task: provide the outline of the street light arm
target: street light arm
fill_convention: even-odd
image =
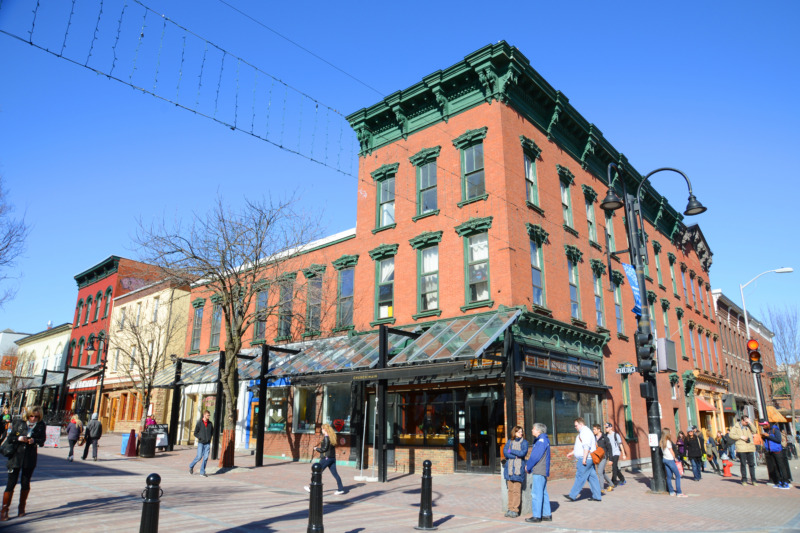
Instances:
[[[636,197],[638,202],[640,196],[640,192],[643,186],[647,181],[650,177],[656,173],[663,171],[672,171],[677,173],[684,177],[684,178],[687,183],[690,196],[692,195],[692,186],[690,181],[687,175],[681,171],[677,169],[670,167],[664,167],[655,170],[646,175],[640,183],[637,189]]]
[[[751,283],[753,282],[760,277],[768,273],[776,272],[782,269],[773,269],[761,273],[746,283],[742,285],[740,285],[740,290],[742,290]]]

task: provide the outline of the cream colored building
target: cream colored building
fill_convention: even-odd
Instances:
[[[132,428],[138,431],[143,416],[145,391],[143,376],[153,376],[170,362],[170,354],[183,354],[186,336],[187,320],[189,314],[189,289],[167,281],[160,281],[115,298],[109,329],[109,339],[106,370],[100,414],[103,425],[107,431],[128,433]],[[149,414],[154,416],[158,424],[167,424],[170,410],[171,392],[165,389],[152,389]]]
[[[66,363],[66,354],[72,328],[72,323],[65,323],[16,340],[17,350],[17,375],[33,378],[28,381],[28,386],[37,388],[28,388],[23,405],[30,406],[40,402],[48,412],[53,407],[57,393],[57,389],[53,388],[40,389],[45,368],[48,371],[62,371]]]

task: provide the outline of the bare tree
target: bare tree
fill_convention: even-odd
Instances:
[[[782,308],[771,306],[767,308],[766,316],[769,329],[774,333],[773,346],[777,365],[780,370],[786,374],[789,398],[792,411],[792,432],[796,433],[795,422],[795,396],[800,387],[800,323],[798,319],[798,309],[796,305],[787,305]]]
[[[0,366],[2,369],[2,378],[7,384],[10,398],[9,401],[10,408],[14,408],[20,400],[20,396],[24,396],[28,387],[32,384],[34,377],[32,368],[35,357],[32,353],[26,351],[20,352],[16,346],[12,346],[4,353],[0,359]]]
[[[8,201],[1,177],[0,178],[0,283],[12,277],[7,273],[9,269],[15,266],[17,259],[24,250],[25,241],[29,233],[29,229],[24,220],[13,217],[13,207]],[[7,301],[13,298],[16,292],[16,288],[5,288],[0,294],[0,307]]]
[[[130,390],[136,393],[143,410],[141,422],[143,427],[150,406],[153,389],[153,383],[157,373],[166,366],[168,356],[182,347],[185,340],[187,321],[186,307],[188,307],[189,286],[175,287],[173,282],[171,287],[165,283],[167,297],[159,306],[160,312],[154,316],[139,317],[137,321],[131,317],[126,320],[122,317],[111,329],[110,338],[111,350],[115,359],[110,363],[112,372],[124,376],[131,384]]]
[[[233,466],[234,460],[236,409],[239,390],[237,359],[246,333],[254,326],[264,328],[277,322],[276,338],[283,340],[295,339],[303,321],[295,312],[298,308],[297,301],[309,293],[304,288],[306,276],[297,276],[298,270],[302,269],[298,255],[305,245],[319,236],[319,218],[297,210],[296,199],[247,201],[238,212],[218,198],[212,210],[203,216],[195,215],[188,224],[177,222],[171,225],[161,222],[149,225],[140,222],[135,243],[143,250],[145,262],[158,266],[173,280],[201,285],[220,307],[224,319],[225,341],[225,366],[222,377],[225,406],[221,466]],[[263,339],[268,338],[265,331],[259,331],[256,336]],[[277,316],[278,320],[268,321],[269,316]]]

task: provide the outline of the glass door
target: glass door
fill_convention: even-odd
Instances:
[[[484,391],[480,392],[468,392],[465,402],[457,411],[457,436],[455,440],[456,472],[495,473],[496,469],[498,453],[498,446],[496,437],[497,427],[497,414],[502,411],[502,401],[498,401],[497,391]]]

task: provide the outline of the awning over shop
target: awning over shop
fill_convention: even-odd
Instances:
[[[769,422],[774,423],[785,423],[789,421],[774,407],[772,406],[767,406],[767,413]]]
[[[712,405],[699,396],[695,398],[698,411],[706,411],[715,412],[716,408]]]

